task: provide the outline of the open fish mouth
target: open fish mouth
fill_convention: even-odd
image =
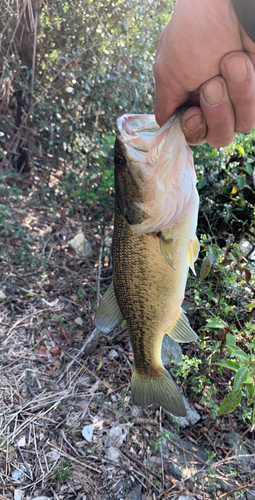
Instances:
[[[117,121],[119,133],[118,139],[122,142],[125,149],[125,155],[130,169],[137,172],[141,171],[151,178],[150,187],[145,200],[138,200],[135,204],[149,216],[141,223],[130,226],[135,233],[140,234],[166,230],[170,225],[184,215],[185,210],[190,210],[190,203],[194,196],[196,177],[193,162],[193,154],[186,141],[180,125],[181,114],[179,111],[169,119],[161,129],[156,123],[154,115],[123,115]]]

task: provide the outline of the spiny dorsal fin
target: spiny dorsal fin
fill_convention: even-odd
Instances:
[[[103,296],[101,300],[95,316],[95,320],[94,322],[96,326],[102,333],[107,334],[123,321],[123,317],[118,304],[115,294],[114,287],[112,282],[106,292]]]
[[[196,275],[194,264],[194,263],[197,259],[199,253],[200,245],[197,237],[196,235],[192,242],[190,242],[188,250],[188,259],[189,265],[195,275]]]
[[[151,376],[140,375],[133,366],[133,370],[131,384],[131,392],[132,402],[137,405],[143,407],[156,403],[162,406],[171,413],[176,416],[185,416],[186,412],[182,397],[175,383],[167,371],[162,367],[162,374],[153,377]]]
[[[184,309],[183,311],[181,308],[179,317],[177,319],[171,329],[167,334],[174,340],[178,342],[184,343],[191,342],[197,340],[197,335],[191,327],[189,323],[188,319],[185,314]]]
[[[162,233],[161,232],[160,239],[160,245],[161,251],[165,259],[170,266],[175,270],[174,259],[173,251],[171,241],[170,239],[165,239]]]

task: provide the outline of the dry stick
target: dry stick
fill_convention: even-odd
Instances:
[[[70,369],[71,367],[80,355],[87,349],[88,351],[90,350],[93,343],[97,342],[101,335],[101,332],[96,328],[95,328],[80,350],[68,365],[58,380],[58,383],[61,383],[60,382]]]
[[[45,308],[45,309],[33,312],[18,320],[15,323],[10,329],[7,335],[7,337],[3,343],[4,347],[11,336],[11,333],[17,325],[21,323],[29,317],[40,314],[41,313],[45,311],[49,311],[51,309],[49,308]],[[51,308],[55,310],[58,309],[60,308]]]
[[[165,487],[164,468],[163,452],[162,447],[162,440],[161,438],[160,448],[161,456],[161,460],[162,478],[162,483],[164,489]],[[159,423],[160,429],[160,433],[162,436],[162,406],[160,406]]]
[[[220,499],[230,495],[241,490],[246,489],[252,487],[254,487],[255,486],[254,482],[252,485],[252,483],[250,484],[244,485],[237,488],[235,488],[226,493],[222,494],[219,498]]]
[[[74,457],[69,454],[66,453],[59,449],[59,448],[49,441],[47,441],[47,444],[56,449],[60,454],[60,455],[65,457],[66,458],[70,459],[75,462],[85,467],[98,473],[101,473],[102,471],[91,466],[85,462],[80,460],[75,459]]]
[[[97,285],[97,307],[99,306],[100,296],[100,285],[101,267],[101,261],[103,249],[104,240],[104,236],[102,235],[101,239],[99,253],[98,264],[98,268]]]

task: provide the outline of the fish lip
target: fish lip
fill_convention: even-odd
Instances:
[[[149,152],[148,140],[150,142],[152,136],[156,134],[160,129],[159,125],[156,122],[154,114],[137,114],[139,115],[131,114],[124,114],[117,119],[117,127],[119,132],[118,139],[123,142],[125,146],[128,145],[134,149],[143,152]]]

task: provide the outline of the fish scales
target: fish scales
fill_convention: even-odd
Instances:
[[[113,247],[113,282],[103,298],[96,313],[95,325],[106,334],[124,318],[127,322],[134,355],[134,364],[131,382],[131,394],[133,402],[141,406],[158,403],[176,415],[185,415],[184,403],[177,387],[161,362],[161,347],[165,332],[180,343],[195,340],[196,336],[181,309],[189,266],[194,270],[194,262],[197,257],[199,246],[195,235],[198,207],[198,197],[195,187],[195,176],[191,153],[183,137],[180,126],[180,116],[171,118],[168,124],[160,129],[151,115],[125,115],[117,121],[121,135],[117,138],[115,146],[115,213]]]

